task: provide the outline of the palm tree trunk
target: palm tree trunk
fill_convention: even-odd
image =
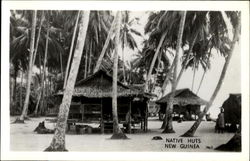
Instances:
[[[197,95],[199,91],[202,84],[207,70],[205,69],[203,73],[202,77],[197,90],[196,93]]]
[[[35,108],[34,115],[35,116],[39,115],[38,114],[38,109],[41,98],[42,92],[41,89],[38,97],[38,100]]]
[[[41,101],[40,106],[40,112],[38,113],[42,114],[43,112],[43,111],[45,104],[45,94],[46,78],[46,71],[47,57],[48,51],[49,35],[49,25],[47,31],[46,35],[46,39],[45,50],[44,62],[43,67],[43,73],[41,83],[42,85],[41,90],[42,94],[41,99],[42,97]]]
[[[190,46],[186,59],[185,59],[182,67],[181,70],[178,75],[177,79],[177,83],[176,83],[178,87],[178,84],[183,73],[189,61],[189,58],[192,52],[194,44],[195,44],[199,31],[200,30],[197,30],[194,36],[194,38]]]
[[[156,79],[153,85],[152,89],[149,90],[152,92],[153,92],[156,84],[157,78],[158,72],[159,74],[160,63],[162,56],[162,50],[158,56],[158,61],[156,75]]]
[[[195,78],[196,73],[196,69],[195,64],[193,70],[194,70],[193,73],[192,84],[191,89],[193,92]]]
[[[88,62],[88,53],[86,49],[85,58],[85,64],[84,77],[85,79],[87,76]]]
[[[167,74],[162,87],[162,95],[163,97],[166,93],[166,88],[169,81],[170,77],[172,73],[172,71],[174,67],[174,63],[173,62]]]
[[[78,12],[75,25],[73,33],[73,35],[71,43],[69,55],[67,63],[66,71],[65,72],[64,82],[63,89],[65,89],[68,77],[68,75],[70,64],[72,57],[73,50],[75,38],[77,28],[80,12],[79,10]]]
[[[24,119],[27,115],[29,102],[30,92],[31,81],[32,75],[32,67],[33,59],[32,61],[34,49],[35,36],[36,22],[37,11],[35,10],[34,9],[32,16],[32,21],[31,36],[30,45],[29,62],[28,75],[27,82],[26,95],[24,104],[21,116],[19,117],[21,118],[17,118],[16,122],[24,123]]]
[[[152,73],[155,63],[156,59],[158,55],[163,42],[167,34],[167,31],[165,31],[161,37],[161,38],[157,47],[156,51],[152,60],[148,74],[146,80],[145,84],[145,88],[144,90],[146,93],[149,89],[148,90],[149,86],[148,88],[149,85],[148,84],[151,77]]]
[[[34,66],[36,58],[38,48],[39,42],[41,31],[42,26],[44,19],[44,11],[42,11],[41,20],[39,27],[38,34],[36,41],[34,53],[33,58],[32,66]]]
[[[196,92],[197,95],[199,91],[203,82],[205,75],[207,71],[207,67],[208,68],[207,66],[204,70],[204,73],[203,74],[200,82],[198,88]],[[208,65],[211,54],[211,49],[212,49],[211,47],[209,53],[206,64]]]
[[[173,131],[172,120],[173,107],[174,101],[174,94],[176,89],[177,81],[176,77],[177,75],[177,69],[178,65],[179,53],[181,48],[183,32],[185,23],[186,15],[186,11],[182,12],[181,13],[181,20],[179,29],[178,34],[177,44],[176,49],[176,58],[173,63],[175,64],[174,66],[173,81],[172,90],[172,94],[170,96],[169,100],[167,104],[165,116],[163,126],[165,123],[165,126],[163,132],[164,133],[175,133],[174,129]]]
[[[59,109],[57,125],[56,126],[54,136],[51,143],[49,147],[44,150],[46,151],[67,151],[65,147],[65,134],[67,121],[69,110],[70,105],[74,89],[76,79],[81,59],[86,37],[89,20],[89,17],[90,11],[82,11],[79,26],[79,31],[76,45],[76,49],[75,49],[71,67],[68,79],[61,104]]]
[[[62,57],[62,53],[60,51],[59,55],[60,53],[59,57],[60,55],[60,64],[61,68],[62,80],[64,79],[63,68],[63,62]]]
[[[21,70],[21,78],[20,91],[20,100],[19,104],[20,102],[19,106],[21,107],[22,105],[22,91],[23,87],[22,89],[23,83],[23,72]]]
[[[113,58],[114,58],[113,73],[112,93],[112,105],[113,123],[113,134],[111,138],[112,139],[123,139],[127,138],[123,133],[119,127],[118,119],[117,104],[117,79],[118,61],[118,54],[119,46],[120,34],[121,16],[121,12],[119,11],[117,11],[116,27],[114,28],[116,29],[115,34],[115,50]]]
[[[99,70],[104,56],[108,46],[110,40],[113,33],[113,31],[115,27],[115,22],[117,21],[117,17],[118,11],[116,15],[116,16],[113,21],[107,37],[105,43],[103,47],[100,55],[97,61],[96,68],[95,66],[94,72],[98,71]]]
[[[123,68],[123,81],[125,85],[126,83],[126,78],[125,67],[124,54],[124,47],[122,50],[122,54]]]
[[[92,72],[91,73],[92,59],[92,40],[90,44],[89,58],[88,70],[87,71],[87,72],[89,76]]]
[[[241,21],[240,20],[240,16],[238,19],[238,23],[235,30],[234,37],[233,41],[230,48],[231,50],[229,52],[222,70],[219,80],[215,89],[210,99],[208,104],[205,107],[203,111],[199,116],[199,117],[196,121],[192,126],[185,134],[181,135],[183,137],[189,137],[194,136],[194,135],[202,120],[202,119],[205,115],[211,106],[219,91],[222,85],[224,79],[226,75],[227,69],[235,47],[236,42],[239,40],[240,26]]]

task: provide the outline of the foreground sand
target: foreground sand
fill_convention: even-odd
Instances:
[[[146,133],[126,134],[131,139],[125,140],[110,140],[111,134],[83,134],[85,135],[67,134],[66,137],[66,148],[70,151],[125,151],[129,152],[138,151],[158,151],[156,152],[165,151],[190,151],[194,152],[199,151],[216,151],[212,149],[222,144],[226,143],[234,134],[232,133],[226,133],[222,134],[214,133],[214,122],[209,122],[203,121],[197,131],[194,138],[183,138],[181,143],[174,143],[177,148],[172,148],[166,147],[167,145],[166,138],[170,141],[174,139],[181,139],[179,136],[189,129],[192,125],[194,121],[188,121],[180,123],[175,122],[173,123],[174,129],[177,133],[169,134],[162,134],[159,128],[162,123],[155,118],[150,118],[148,125],[149,131]],[[15,151],[43,151],[50,144],[53,134],[47,134],[43,135],[34,133],[33,131],[40,121],[47,119],[44,116],[39,118],[33,118],[29,120],[24,124],[10,124],[10,150]],[[197,141],[199,147],[195,146],[197,148],[185,148],[187,144],[188,139],[192,139],[192,141]],[[52,129],[55,125],[55,123],[46,122],[45,126]],[[151,140],[155,136],[161,136],[164,140]],[[15,118],[11,116],[11,122],[13,122]]]

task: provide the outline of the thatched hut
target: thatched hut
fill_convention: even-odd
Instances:
[[[100,129],[102,133],[105,131],[112,130],[113,119],[112,116],[112,76],[108,75],[105,71],[99,70],[91,76],[76,83],[72,99],[72,103],[70,107],[69,120],[77,120],[77,122],[95,122],[100,123]],[[124,124],[124,123],[128,124],[131,130],[131,125],[140,124],[140,128],[146,131],[147,129],[147,103],[151,95],[145,93],[132,87],[125,86],[121,82],[117,82],[117,97],[118,104],[117,106],[119,123]],[[63,92],[62,91],[57,94],[62,96]]]
[[[200,112],[200,107],[207,104],[207,101],[204,100],[199,97],[187,88],[183,89],[176,90],[173,96],[174,97],[173,106],[173,112],[174,116],[177,115],[179,119],[182,115],[184,120],[191,120],[196,119],[196,117]],[[170,96],[172,93],[169,93],[157,101],[155,102],[160,105],[160,113],[159,115],[165,114],[166,107],[169,100]],[[194,118],[191,117],[194,115]]]
[[[227,124],[240,124],[241,120],[241,94],[230,94],[228,98],[223,104],[222,106],[224,110],[224,115],[226,125]]]

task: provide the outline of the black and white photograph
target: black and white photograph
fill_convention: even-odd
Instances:
[[[66,154],[70,155],[75,152],[97,152],[88,154],[88,159],[106,152],[112,155],[118,152],[127,152],[117,157],[121,160],[128,159],[122,155],[130,155],[130,152],[158,152],[169,160],[168,153],[174,160],[210,160],[203,156],[218,155],[212,159],[223,160],[222,154],[226,154],[226,158],[245,160],[249,160],[249,101],[249,7],[244,7],[249,2],[242,2],[237,5],[226,8],[227,2],[217,4],[213,2],[217,9],[208,7],[186,7],[160,6],[160,2],[151,3],[146,1],[144,10],[142,2],[135,3],[141,5],[141,9],[137,9],[121,6],[126,2],[112,6],[82,8],[76,4],[82,5],[86,3],[74,2],[76,7],[59,7],[65,2],[61,1],[52,4],[63,3],[57,6],[48,3],[46,8],[34,4],[25,6],[16,6],[14,2],[8,4],[4,11],[5,17],[3,35],[5,50],[2,50],[1,77],[1,125],[1,151],[6,151],[4,158],[16,158],[12,154],[24,152],[32,158],[39,159],[38,155],[34,157],[35,152],[45,156]],[[174,158],[185,153],[194,158]],[[149,153],[150,157],[144,159],[152,159],[157,153]],[[226,4],[221,10],[217,7],[222,4]],[[3,144],[3,135],[8,136]],[[103,4],[106,2],[95,2],[95,4]],[[77,158],[87,159],[82,155]],[[136,153],[137,157],[144,153]],[[195,158],[196,155],[204,158]]]

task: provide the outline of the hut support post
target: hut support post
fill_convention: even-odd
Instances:
[[[132,99],[130,97],[129,102],[129,118],[128,122],[129,120],[128,125],[128,132],[130,135],[131,131],[131,103]]]
[[[101,119],[100,126],[102,135],[104,132],[104,126],[103,113],[103,103],[101,99]]]
[[[148,104],[146,101],[146,105],[145,108],[146,106],[145,113],[144,126],[144,131],[147,132],[148,122]]]

